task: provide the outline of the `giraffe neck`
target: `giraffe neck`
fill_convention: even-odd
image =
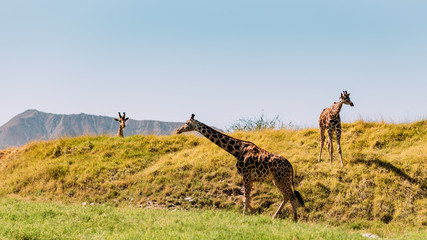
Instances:
[[[123,129],[121,126],[118,131],[117,136],[123,137]]]
[[[237,159],[240,154],[241,150],[240,150],[243,145],[243,141],[238,139],[236,139],[218,131],[196,120],[197,121],[197,125],[195,129],[197,131],[214,143],[220,147],[236,157]]]
[[[337,102],[332,105],[332,109],[331,113],[334,117],[335,116],[339,115],[340,112],[343,104],[343,101],[341,100],[338,102]]]

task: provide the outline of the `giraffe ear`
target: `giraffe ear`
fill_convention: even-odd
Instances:
[[[191,117],[191,119],[194,119],[195,115],[196,114],[192,114]]]
[[[119,121],[119,119],[115,118],[114,119],[115,121]]]
[[[130,118],[128,117],[124,120],[126,121]]]

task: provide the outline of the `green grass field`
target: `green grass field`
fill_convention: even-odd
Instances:
[[[3,206],[39,206],[43,208],[55,207],[64,211],[75,211],[79,215],[90,209],[106,209],[123,217],[118,217],[120,221],[140,221],[131,212],[138,214],[151,214],[173,218],[173,214],[182,214],[199,222],[211,215],[230,215],[229,225],[237,221],[248,224],[245,229],[250,232],[250,221],[267,221],[266,226],[286,225],[278,228],[281,235],[284,228],[299,228],[303,225],[316,229],[329,228],[346,231],[370,232],[386,238],[424,238],[427,225],[427,120],[406,124],[369,123],[360,121],[343,125],[342,147],[345,166],[341,169],[336,152],[334,162],[330,165],[326,148],[321,162],[317,163],[319,147],[317,129],[286,130],[267,130],[251,132],[238,132],[231,134],[236,138],[248,140],[269,151],[280,154],[288,159],[294,167],[296,188],[305,200],[307,206],[298,209],[300,223],[294,226],[288,220],[292,208],[287,204],[282,215],[286,220],[269,221],[281,200],[280,192],[270,183],[256,183],[252,193],[253,206],[258,209],[258,215],[242,218],[242,183],[235,167],[236,160],[226,152],[204,138],[193,135],[165,136],[136,136],[121,138],[106,136],[87,136],[31,143],[21,148],[0,151],[0,194]],[[95,226],[88,226],[86,232],[69,227],[79,234],[76,238],[107,238],[90,233],[97,230]],[[217,238],[207,223],[208,228],[201,228],[199,234],[206,233],[208,238]],[[121,235],[116,237],[133,238],[132,230],[123,230]],[[82,201],[95,204],[86,208],[81,208]],[[161,208],[165,210],[140,210],[140,208]],[[223,235],[232,238],[244,238],[239,235]],[[16,225],[20,223],[7,220],[7,224]],[[52,230],[59,228],[58,223],[53,223]],[[198,238],[194,236],[179,235],[183,238]],[[66,205],[54,205],[54,201]],[[308,234],[297,238],[309,238]],[[15,202],[10,199],[25,199]],[[29,224],[22,221],[23,227]],[[12,238],[25,238],[16,235]],[[117,236],[109,235],[113,239]]]
[[[325,224],[305,223],[295,223],[289,220],[273,220],[268,216],[252,216],[242,217],[240,213],[221,210],[170,210],[162,209],[118,208],[110,206],[98,206],[67,205],[55,203],[42,203],[3,198],[0,202],[0,218],[2,222],[0,226],[0,238],[9,239],[270,239],[366,239],[360,234],[364,231],[355,231],[340,227],[329,226]],[[399,239],[422,239],[422,232],[400,235]]]

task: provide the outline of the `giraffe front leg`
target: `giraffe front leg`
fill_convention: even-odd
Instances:
[[[245,181],[244,182],[244,205],[243,216],[245,216],[247,210],[251,211],[252,213],[253,209],[250,205],[250,194],[252,186],[252,181],[248,180],[247,180]]]

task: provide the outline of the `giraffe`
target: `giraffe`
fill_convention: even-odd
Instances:
[[[123,129],[126,127],[125,123],[129,118],[124,117],[126,116],[125,112],[123,112],[123,117],[118,111],[119,118],[116,118],[113,120],[118,121],[119,121],[120,124],[119,129],[117,135],[117,136],[122,137],[124,137],[123,133]]]
[[[332,164],[333,154],[333,145],[332,143],[333,133],[335,130],[337,141],[337,145],[338,151],[340,158],[341,163],[341,167],[343,167],[343,163],[342,156],[340,141],[341,133],[341,123],[339,113],[341,109],[343,104],[350,105],[352,108],[354,105],[350,98],[350,93],[347,93],[347,91],[342,91],[339,102],[335,102],[331,107],[323,109],[322,113],[320,114],[319,121],[319,127],[321,140],[320,143],[320,151],[318,161],[319,163],[321,159],[322,149],[324,144],[325,138],[324,132],[326,128],[328,132],[328,140],[327,144],[329,152],[331,165]]]
[[[304,202],[299,192],[294,189],[293,182],[293,168],[289,161],[283,157],[279,155],[271,153],[257,146],[252,142],[240,140],[229,136],[214,129],[194,119],[194,113],[191,117],[176,133],[178,134],[190,131],[196,131],[200,133],[217,145],[234,156],[237,160],[236,166],[238,173],[243,177],[244,197],[244,203],[243,216],[249,211],[255,210],[250,206],[250,195],[253,182],[258,182],[273,181],[283,195],[283,200],[274,215],[273,219],[279,214],[285,203],[290,200],[293,210],[294,221],[297,221],[297,210],[298,202],[304,207]]]

